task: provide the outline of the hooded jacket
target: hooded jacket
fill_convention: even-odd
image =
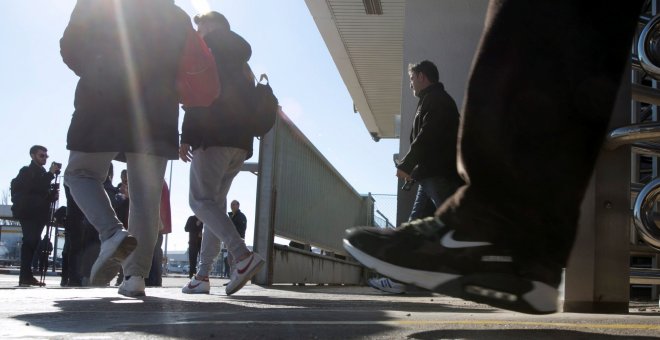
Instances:
[[[218,73],[222,87],[222,92],[209,108],[186,108],[182,130],[181,142],[188,144],[194,149],[201,147],[205,148],[215,146],[234,147],[249,151],[246,159],[252,156],[253,135],[249,128],[248,118],[251,108],[250,98],[254,85],[249,67],[247,63],[252,55],[251,47],[247,41],[233,31],[216,30],[205,35],[204,39],[211,50],[216,61]]]
[[[76,89],[73,114],[67,137],[67,148],[74,151],[91,152],[131,152],[151,154],[172,159],[178,158],[178,95],[176,89],[176,76],[188,29],[192,29],[190,17],[170,0],[78,0],[60,42],[62,59],[80,78]]]

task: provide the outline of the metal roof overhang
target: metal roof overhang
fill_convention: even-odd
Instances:
[[[305,0],[308,7],[344,82],[366,127],[374,139],[381,138],[397,138],[395,119],[400,113],[401,106],[403,50],[405,12],[405,0],[379,0],[382,7],[382,14],[366,14],[365,2],[356,0]]]

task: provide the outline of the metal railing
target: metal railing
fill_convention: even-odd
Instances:
[[[369,195],[361,195],[352,187],[289,119],[280,111],[275,127],[265,138],[271,138],[272,143],[266,142],[266,149],[262,148],[260,153],[270,153],[272,164],[260,164],[260,177],[269,176],[270,186],[259,190],[269,190],[270,200],[268,207],[271,212],[268,221],[272,226],[275,235],[320,248],[338,254],[346,254],[341,242],[346,229],[354,226],[365,225],[373,225],[374,214],[373,209],[373,198]]]

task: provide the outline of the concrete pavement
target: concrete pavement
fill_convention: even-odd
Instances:
[[[225,296],[222,284],[225,279],[212,279],[211,295],[184,295],[179,290],[187,281],[186,277],[165,277],[162,288],[148,288],[146,298],[126,298],[118,295],[116,287],[100,288],[60,288],[58,276],[46,276],[47,287],[17,288],[18,275],[0,273],[0,338],[81,339],[333,339],[369,338],[374,339],[456,339],[653,339],[660,338],[660,309],[657,301],[631,303],[630,313],[625,315],[580,314],[562,313],[546,316],[533,316],[494,309],[486,306],[424,292],[394,296],[382,294],[368,287],[344,286],[305,286],[279,285],[267,287],[248,285],[233,296]]]

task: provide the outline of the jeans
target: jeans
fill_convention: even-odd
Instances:
[[[416,196],[410,216],[409,221],[416,219],[432,216],[434,213],[444,202],[448,198],[459,188],[462,183],[461,179],[450,179],[442,177],[431,177],[417,180],[418,188]]]
[[[40,241],[41,241],[41,235],[44,229],[46,222],[39,219],[21,219],[20,223],[22,231],[21,262],[19,280],[29,279],[33,277],[32,270],[32,263]]]
[[[459,138],[459,168],[467,182],[436,214],[444,223],[456,228],[456,238],[478,235],[512,250],[516,258],[549,261],[558,266],[565,266],[575,238],[580,206],[604,138],[625,67],[629,61],[631,45],[642,1],[622,1],[607,6],[597,1],[548,0],[544,1],[501,1],[491,1],[485,28],[469,80]]]
[[[242,149],[230,147],[211,147],[204,149],[199,148],[194,151],[190,171],[190,192],[189,199],[191,208],[195,214],[204,224],[198,276],[208,276],[213,267],[213,261],[219,253],[222,240],[234,258],[240,258],[249,252],[244,240],[240,236],[227,213],[227,201],[226,197],[234,178],[238,173],[244,162],[247,151]]]
[[[138,244],[135,250],[127,257],[122,265],[125,277],[134,275],[147,277],[150,271],[154,248],[159,232],[160,206],[163,178],[167,162],[166,158],[148,154],[126,153],[130,201],[129,227],[128,232],[136,238]],[[87,153],[76,151],[71,151],[64,177],[65,184],[69,186],[71,194],[88,220],[99,233],[99,237],[102,242],[108,239],[123,228],[114,211],[102,183],[106,180],[110,163],[118,153],[114,152]]]

